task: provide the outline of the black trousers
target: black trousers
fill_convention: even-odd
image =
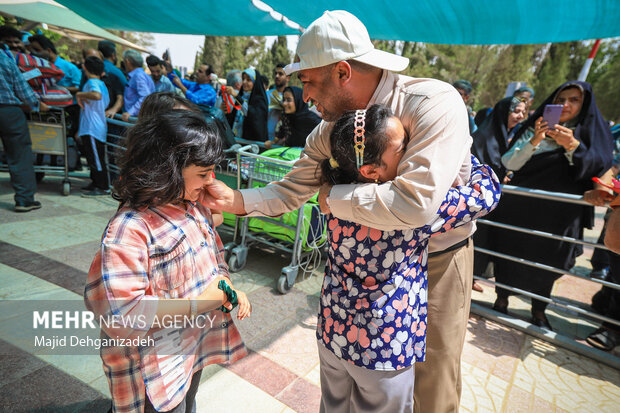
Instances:
[[[26,118],[24,112],[18,106],[0,105],[0,134],[6,155],[10,176],[11,184],[15,192],[14,198],[16,202],[29,203],[34,202],[34,194],[36,191],[36,183],[33,165],[33,157],[30,136]]]
[[[107,168],[105,160],[105,144],[99,141],[93,137],[88,135],[84,135],[80,137],[81,139],[90,170],[90,177],[94,185],[98,188],[104,190],[108,190],[109,186],[107,172]]]

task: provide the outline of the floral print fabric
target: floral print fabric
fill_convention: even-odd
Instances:
[[[329,254],[322,290],[316,337],[337,356],[355,365],[369,369],[386,371],[397,370],[411,366],[415,361],[424,361],[427,317],[427,245],[431,235],[444,232],[489,213],[499,203],[500,183],[491,168],[482,164],[472,155],[472,168],[470,180],[466,185],[450,189],[433,222],[423,227],[407,230],[382,231],[330,216],[328,220]]]

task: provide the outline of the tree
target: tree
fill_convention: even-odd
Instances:
[[[219,76],[225,76],[224,69],[226,54],[227,38],[220,36],[205,36],[204,44],[201,52],[197,58],[197,64],[207,63],[211,65],[214,71]]]
[[[562,43],[552,43],[543,59],[539,69],[535,74],[535,79],[533,83],[533,87],[536,93],[535,101],[533,105],[535,107],[553,92],[558,86],[567,81],[577,79],[582,66],[588,53],[588,47],[581,42],[566,42]]]
[[[276,40],[272,45],[268,53],[263,54],[260,58],[257,68],[260,72],[271,80],[272,73],[273,73],[277,64],[280,63],[286,64],[290,63],[292,59],[290,51],[288,49],[286,36],[278,36]]]

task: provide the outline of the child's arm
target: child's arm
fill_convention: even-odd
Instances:
[[[497,177],[493,171],[489,166],[482,164],[472,155],[472,165],[470,178],[466,185],[458,186],[449,190],[444,201],[440,206],[436,218],[433,222],[422,227],[423,231],[431,235],[442,233],[488,214],[497,206],[501,193],[500,183]]]
[[[76,98],[84,100],[101,100],[102,96],[100,92],[96,91],[91,91],[85,92],[87,91],[83,91],[81,92],[77,92],[76,94]]]
[[[239,308],[237,315],[238,320],[242,320],[246,317],[250,316],[252,308],[246,294],[239,290],[236,290],[231,282],[227,263],[224,258],[225,249],[217,231],[213,231],[215,238],[215,245],[211,245],[214,249],[219,269],[218,273],[223,277],[226,281],[237,293]]]
[[[92,101],[101,100],[102,96],[100,92],[91,90],[92,91],[87,91],[77,92],[75,96],[76,96],[76,100],[79,106],[83,109],[84,107],[84,101],[87,101],[94,100]]]

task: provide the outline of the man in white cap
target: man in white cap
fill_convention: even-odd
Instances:
[[[207,206],[241,215],[277,216],[299,207],[319,190],[319,200],[323,212],[331,211],[334,216],[381,230],[408,229],[424,225],[433,219],[449,188],[456,182],[465,182],[469,179],[471,139],[463,100],[451,85],[437,80],[413,78],[392,73],[406,69],[409,62],[407,58],[375,49],[364,26],[356,17],[345,11],[328,11],[310,25],[298,41],[296,61],[285,68],[287,75],[296,71],[304,87],[304,100],[313,102],[324,119],[309,136],[302,155],[292,171],[282,180],[263,188],[234,191],[218,182],[207,188],[203,201]],[[429,248],[428,268],[429,296],[426,361],[415,366],[415,410],[419,412],[458,412],[461,387],[460,360],[469,313],[473,266],[473,246],[470,238],[476,227],[470,223],[432,238]],[[335,121],[346,111],[366,108],[377,103],[388,105],[403,124],[410,140],[398,170],[399,175],[394,181],[381,184],[340,185],[319,187],[317,176],[318,164],[331,156],[329,134]],[[337,381],[339,376],[321,369],[322,398],[321,411],[336,412],[351,401],[335,400],[329,388],[348,384]],[[351,388],[351,398],[359,397],[368,390]],[[370,405],[352,403],[363,411]],[[399,411],[411,411],[411,407],[406,404]],[[391,411],[382,407],[371,411]]]

